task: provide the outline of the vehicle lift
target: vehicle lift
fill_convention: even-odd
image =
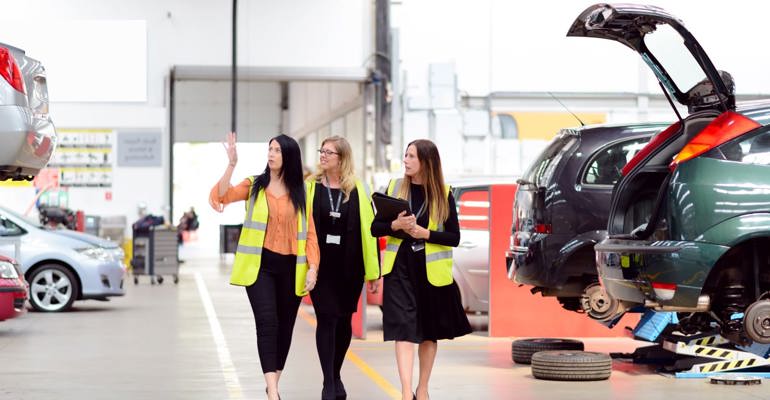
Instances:
[[[675,312],[658,312],[646,310],[636,327],[632,330],[634,337],[640,339],[656,343],[650,346],[641,347],[629,356],[635,363],[656,364],[666,364],[663,368],[663,372],[674,372],[675,378],[709,378],[717,376],[734,376],[764,378],[770,377],[770,344],[755,344],[746,347],[734,345],[717,333],[709,332],[692,335],[672,334],[672,328],[679,322]],[[628,354],[613,353],[613,358],[629,358]]]

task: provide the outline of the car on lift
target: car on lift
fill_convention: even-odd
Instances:
[[[26,55],[25,51],[6,44],[0,43],[0,85],[0,140],[3,144],[0,148],[0,181],[9,179],[16,180],[30,180],[49,162],[57,143],[56,131],[49,115],[49,103],[45,70],[41,62]]]
[[[582,12],[569,29],[568,36],[593,37],[617,41],[638,52],[657,77],[675,112],[674,100],[687,107],[688,114],[655,137],[625,166],[613,192],[607,228],[609,237],[595,246],[600,280],[615,308],[606,317],[613,320],[630,308],[641,306],[651,309],[682,312],[678,328],[683,333],[710,331],[716,325],[721,335],[736,344],[770,343],[770,158],[765,156],[765,143],[770,140],[766,104],[736,108],[732,76],[716,68],[693,36],[677,18],[658,7],[621,4],[617,5],[597,4]]]
[[[2,321],[20,316],[26,312],[25,304],[28,296],[28,287],[18,265],[14,259],[0,255],[0,321]]]
[[[533,162],[519,180],[514,202],[510,248],[506,255],[509,278],[520,284],[532,285],[532,293],[555,297],[566,310],[586,313],[593,318],[601,319],[608,309],[604,292],[599,285],[593,247],[605,238],[612,188],[621,175],[621,169],[652,137],[669,125],[662,123],[639,123],[635,124],[610,124],[587,126],[561,130]]]
[[[124,254],[122,249],[114,242],[88,234],[64,229],[47,229],[6,208],[0,206],[0,255],[13,256],[17,259],[26,280],[30,285],[29,296],[30,303],[35,310],[45,312],[58,312],[67,310],[72,307],[74,301],[87,299],[106,300],[110,297],[124,295],[124,279],[126,270],[123,260]],[[17,252],[14,241],[18,241],[18,256],[13,255]]]

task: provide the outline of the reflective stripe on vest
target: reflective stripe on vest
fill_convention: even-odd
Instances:
[[[230,280],[231,285],[250,286],[257,280],[261,263],[264,242],[268,219],[268,207],[264,188],[261,188],[255,197],[249,196],[246,208],[246,215],[237,248]],[[304,213],[297,211],[297,251],[295,292],[296,296],[303,296],[308,293],[303,292],[307,270],[306,247],[308,221]],[[254,177],[249,177],[250,183],[254,184]]]
[[[361,241],[364,267],[364,280],[377,280],[380,276],[379,252],[376,239],[371,234],[370,227],[374,218],[374,213],[371,204],[371,199],[368,188],[362,181],[356,179],[357,196],[359,204],[359,212]],[[306,181],[310,207],[308,212],[312,214],[312,201],[317,183],[313,180]],[[320,239],[325,241],[325,238]]]
[[[426,242],[425,250],[426,264],[426,270],[428,281],[434,286],[445,286],[453,283],[452,268],[452,247]],[[393,267],[398,250],[402,242],[399,238],[388,236],[386,248],[383,255],[382,276],[391,272]],[[390,182],[387,190],[387,194],[392,196],[398,192],[403,179],[390,180]],[[435,231],[444,231],[443,220],[440,225],[434,221],[429,210],[428,211],[429,219],[428,230]],[[449,195],[449,187],[447,184],[445,188],[447,199]]]

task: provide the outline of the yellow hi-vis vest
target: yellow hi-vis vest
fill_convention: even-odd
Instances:
[[[452,247],[425,242],[426,269],[428,281],[434,286],[440,287],[448,285],[453,282],[452,269]],[[402,242],[398,237],[387,236],[387,245],[383,256],[382,275],[390,273],[393,267],[398,250]],[[398,191],[404,179],[398,179],[396,180],[391,180],[386,193],[391,196]],[[435,231],[444,231],[443,222],[439,224],[434,220],[430,214],[430,209],[428,209],[429,219],[428,230]],[[445,185],[445,190],[448,202],[449,190],[449,186]]]
[[[261,264],[262,254],[268,219],[268,207],[264,188],[260,188],[256,198],[249,196],[246,208],[246,215],[237,248],[230,280],[231,285],[249,286],[256,282]],[[308,223],[306,214],[297,209],[297,250],[295,292],[296,296],[303,296],[308,293],[304,290],[306,276],[308,268],[306,253],[306,247]],[[250,183],[254,184],[254,177],[249,177]],[[308,202],[306,197],[306,210],[309,210]]]
[[[356,185],[358,196],[360,224],[361,240],[365,274],[364,279],[368,281],[380,278],[379,252],[376,239],[371,234],[370,227],[374,218],[374,214],[371,205],[371,198],[367,186],[359,180],[356,180]],[[310,207],[308,213],[312,215],[312,207],[316,183],[314,180],[306,180],[307,191]]]

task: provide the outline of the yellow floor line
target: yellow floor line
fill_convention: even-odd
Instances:
[[[401,398],[401,392],[397,389],[381,375],[356,354],[351,349],[346,354],[346,359],[353,363],[357,367],[371,380],[385,392],[392,399],[396,400]],[[299,316],[311,326],[316,327],[317,323],[314,317],[313,317],[301,308],[299,310]]]

